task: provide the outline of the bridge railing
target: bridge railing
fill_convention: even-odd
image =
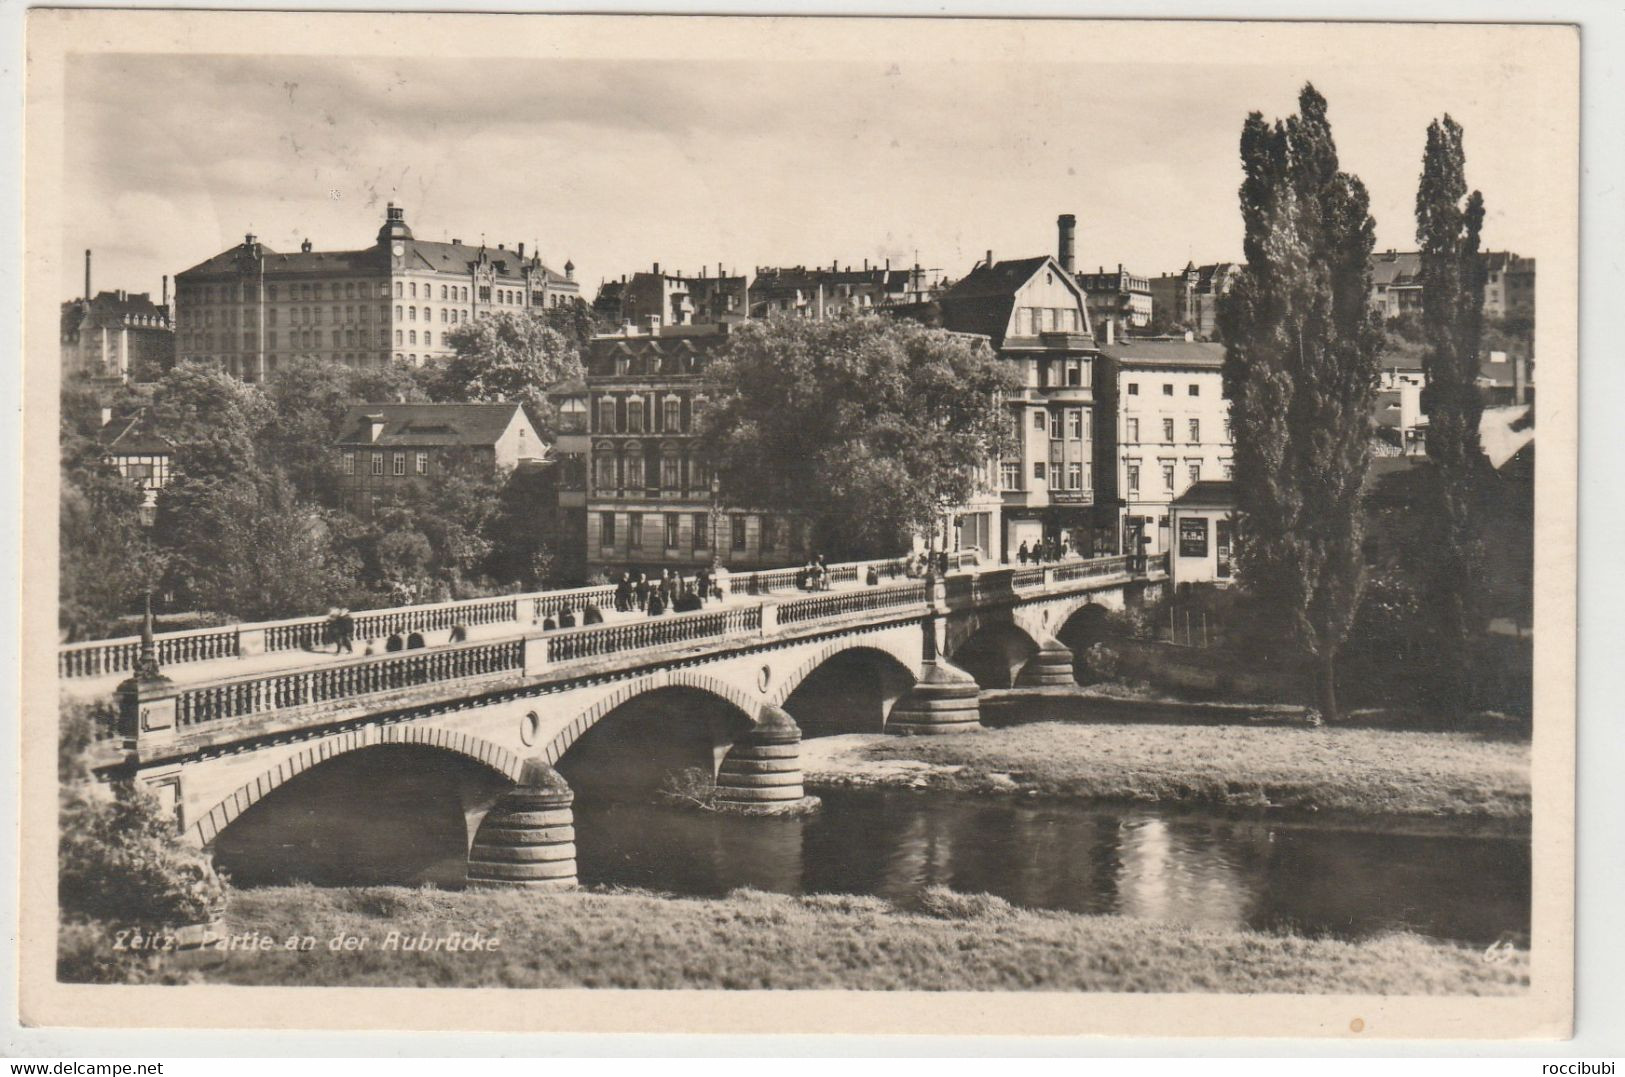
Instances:
[[[778,606],[777,621],[782,625],[843,616],[853,613],[884,609],[923,602],[926,596],[924,583],[917,582],[904,585],[822,595],[788,601]]]
[[[113,639],[84,641],[60,646],[58,657],[58,672],[60,677],[91,677],[131,671],[140,652],[140,637],[122,637]],[[165,665],[230,657],[238,655],[238,625],[188,630],[156,636],[155,643],[159,662]]]
[[[708,612],[696,612],[625,623],[607,624],[567,630],[545,636],[548,663],[564,662],[691,641],[759,631],[762,625],[762,605]]]
[[[208,685],[181,689],[175,696],[177,726],[185,728],[408,687],[522,669],[524,658],[525,640],[515,639],[404,652],[386,657],[366,657],[295,672],[227,680]]]

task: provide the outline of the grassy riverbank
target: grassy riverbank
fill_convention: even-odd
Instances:
[[[1490,821],[1527,820],[1530,811],[1529,744],[1482,733],[1420,732],[1364,728],[1042,722],[951,736],[904,738],[872,734],[806,740],[801,753],[809,784],[875,785],[1109,801],[1173,802],[1386,816],[1437,816]]]
[[[1504,962],[1485,962],[1481,951],[1398,935],[1356,943],[1239,931],[1203,930],[1140,920],[1018,910],[996,898],[931,891],[908,911],[870,897],[780,895],[741,890],[723,899],[672,898],[641,892],[532,893],[292,888],[234,892],[225,928],[234,933],[259,932],[276,940],[277,949],[216,953],[193,959],[192,978],[237,984],[655,988],[1168,991],[1219,992],[1509,994],[1528,987],[1527,953],[1508,953]],[[502,940],[499,950],[470,953],[382,950],[390,934],[443,936],[453,930]],[[326,942],[341,934],[371,940],[365,950],[334,952]],[[309,952],[285,952],[282,940],[307,934],[316,941]]]

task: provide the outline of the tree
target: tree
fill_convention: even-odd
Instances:
[[[407,486],[394,500],[375,509],[376,523],[382,533],[380,544],[392,532],[414,532],[425,539],[433,553],[426,570],[444,589],[453,593],[481,576],[493,547],[492,522],[499,512],[502,489],[510,476],[494,470],[488,458],[472,453],[445,456],[433,482],[416,482]],[[400,579],[397,567],[389,562],[381,545],[378,558],[379,573],[386,579]]]
[[[1336,662],[1359,606],[1362,585],[1360,492],[1369,462],[1369,439],[1382,330],[1367,301],[1374,230],[1366,190],[1358,178],[1340,170],[1323,97],[1307,84],[1300,95],[1300,114],[1270,125],[1255,111],[1244,124],[1240,144],[1245,179],[1240,190],[1246,266],[1219,308],[1219,329],[1228,350],[1223,373],[1235,440],[1234,471],[1242,578],[1300,653],[1316,665],[1318,706],[1327,718],[1337,715]]]
[[[1423,359],[1428,420],[1427,452],[1434,465],[1428,492],[1428,514],[1436,523],[1426,560],[1425,606],[1437,632],[1436,660],[1438,700],[1458,717],[1469,704],[1474,647],[1482,625],[1483,555],[1474,508],[1484,460],[1478,429],[1483,406],[1476,386],[1483,321],[1484,264],[1478,251],[1485,207],[1479,191],[1467,194],[1462,129],[1448,114],[1428,128],[1416,203],[1417,237],[1421,256],[1422,320],[1427,346]]]
[[[503,312],[460,325],[445,335],[455,354],[425,370],[433,399],[446,402],[483,402],[510,401],[522,403],[543,438],[551,436],[553,408],[545,394],[557,384],[584,377],[578,348],[542,318],[528,313]]]
[[[828,321],[778,320],[748,322],[734,329],[723,352],[705,372],[701,446],[719,470],[724,497],[731,503],[802,515],[811,523],[814,543],[836,557],[893,551],[908,534],[933,535],[948,507],[966,502],[976,491],[1007,432],[1008,414],[1001,397],[1014,387],[1013,373],[988,349],[962,337],[902,320],[866,316]]]
[[[139,487],[102,460],[95,444],[89,442],[63,461],[59,507],[60,579],[59,584],[59,624],[70,638],[89,638],[108,631],[120,616],[128,612],[151,578],[153,564],[139,514],[143,496]]]

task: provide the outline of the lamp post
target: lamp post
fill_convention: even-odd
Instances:
[[[720,543],[721,510],[720,501],[720,476],[713,468],[710,477],[711,509],[711,546],[712,558],[711,573],[713,584],[719,595],[725,597],[726,593],[724,589],[725,570],[722,563]]]

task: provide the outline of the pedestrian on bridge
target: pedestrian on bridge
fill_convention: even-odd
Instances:
[[[711,598],[711,579],[709,571],[702,567],[696,572],[696,591],[702,605]]]
[[[333,622],[333,631],[335,642],[335,654],[342,653],[353,654],[354,620],[347,608],[340,608]]]
[[[595,604],[589,602],[584,606],[582,620],[582,625],[593,625],[603,623],[604,618],[601,609]]]
[[[559,613],[559,624],[561,628],[571,628],[576,627],[576,618],[573,610],[567,602],[561,609]]]
[[[647,614],[652,617],[663,615],[666,607],[660,591],[656,590],[649,595],[647,607]]]
[[[649,582],[643,573],[639,571],[634,590],[638,610],[646,610],[650,594]]]
[[[617,612],[630,612],[632,599],[632,586],[629,574],[623,571],[615,587],[614,598],[614,604]]]
[[[1023,540],[1018,549],[1018,558],[1021,564],[1025,565],[1029,562],[1030,556],[1030,551],[1027,542]]]

